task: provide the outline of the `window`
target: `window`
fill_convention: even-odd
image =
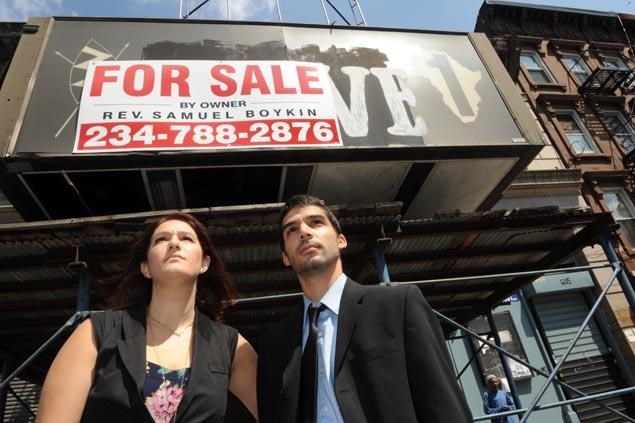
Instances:
[[[630,71],[630,69],[625,63],[621,57],[617,55],[603,55],[602,60],[604,67],[611,69]],[[635,79],[633,79],[633,75],[635,75],[634,71],[626,82],[624,86],[631,90],[635,88]]]
[[[609,210],[612,214],[614,218],[619,224],[630,244],[635,246],[635,207],[624,190],[618,187],[606,187],[603,189],[604,193],[604,200]]]
[[[627,123],[622,113],[615,111],[604,112],[603,115],[611,136],[617,140],[621,146],[625,149],[627,153],[635,149],[635,131],[630,123]]]
[[[521,64],[524,68],[529,74],[534,82],[539,84],[542,83],[552,83],[554,80],[548,71],[546,67],[537,53],[529,51],[522,51],[521,54]]]
[[[616,55],[604,55],[603,59],[602,60],[604,67],[611,69],[616,69],[629,70],[629,69],[622,59],[618,56]]]
[[[528,361],[522,342],[522,340],[518,333],[511,315],[510,311],[506,311],[492,314],[500,339],[503,348],[526,362]],[[473,350],[476,354],[478,366],[481,372],[483,379],[483,383],[486,384],[485,375],[492,374],[496,375],[501,379],[506,380],[506,378],[501,360],[498,352],[475,338],[471,338],[471,343]],[[473,320],[468,325],[470,329],[489,341],[494,342],[490,325],[488,321],[485,317],[478,317]],[[515,381],[528,379],[533,376],[533,372],[527,367],[507,357],[505,357]]]
[[[587,154],[596,153],[599,151],[597,147],[575,111],[571,110],[561,110],[556,113],[556,116],[561,128],[565,133],[569,143],[576,154]]]
[[[562,60],[566,68],[577,81],[577,82],[581,84],[587,80],[591,73],[589,69],[585,63],[581,55],[577,54],[564,54]]]

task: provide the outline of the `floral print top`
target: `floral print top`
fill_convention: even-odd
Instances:
[[[174,417],[178,406],[183,396],[185,387],[189,380],[190,372],[190,368],[185,368],[177,370],[170,370],[150,362],[146,362],[146,376],[144,384],[144,390],[145,404],[151,416],[156,423],[170,423]]]

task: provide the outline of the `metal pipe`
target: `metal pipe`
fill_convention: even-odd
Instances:
[[[8,389],[0,389],[0,422],[4,422],[5,418],[6,402]],[[4,354],[0,354],[0,359],[2,359],[2,372],[0,376],[4,381],[5,375],[9,374],[10,370],[10,359],[8,355]]]
[[[510,368],[505,355],[499,350],[498,351],[499,356],[503,370],[507,379],[511,394],[513,398],[516,410],[522,408],[522,404],[518,395],[517,388]],[[490,330],[495,342],[495,344],[502,348],[502,344],[494,318],[490,309],[488,311],[486,316],[490,327]]]
[[[525,361],[508,352],[502,348],[482,337],[475,332],[464,326],[456,322],[439,312],[433,309],[433,313],[438,317],[453,326],[483,343],[501,352],[515,361],[529,368],[544,377],[548,377],[547,373]],[[600,402],[597,402],[598,405],[607,410],[610,411],[631,422],[635,422],[635,419],[624,414]],[[553,381],[580,395],[586,395],[584,392],[574,387],[559,379]]]
[[[90,291],[93,277],[91,273],[88,268],[84,268],[80,273],[80,279],[79,283],[77,301],[76,310],[79,312],[88,311],[90,307]]]
[[[241,298],[234,300],[233,304],[246,304],[268,300],[281,299],[300,297],[302,294],[302,292],[295,292],[297,293],[282,294],[278,294],[269,296],[253,297]]]
[[[77,311],[65,322],[63,326],[59,329],[42,345],[30,356],[14,371],[4,380],[0,384],[0,392],[8,387],[11,381],[28,366],[52,343],[67,329],[72,327],[89,316],[89,312],[83,311]]]
[[[541,334],[537,333],[535,339],[546,367],[550,373],[553,369],[550,357],[546,346],[542,338]],[[524,294],[521,289],[520,296],[521,308],[523,309],[525,315],[529,321],[531,327],[537,330],[538,326],[536,320],[535,320],[528,302]],[[562,389],[557,382],[553,385],[559,400],[564,400],[566,397]],[[568,413],[576,412],[568,407]]]
[[[382,246],[378,244],[373,250],[373,255],[375,260],[379,282],[384,284],[386,283],[390,283],[390,278],[387,265],[385,259],[384,252]]]
[[[362,19],[363,24],[367,27],[368,25],[361,7],[361,5],[359,2],[359,0],[355,0],[358,9],[360,13],[360,15]]]
[[[282,18],[279,2],[279,0],[276,0],[276,4],[279,20],[279,22],[282,22]]]
[[[29,405],[25,401],[21,399],[19,395],[18,395],[9,385],[8,390],[17,400],[31,415],[31,416],[36,417],[35,413],[32,410]]]
[[[554,269],[546,269],[531,271],[515,272],[496,274],[491,274],[475,276],[433,279],[429,279],[418,281],[401,282],[402,285],[413,284],[429,284],[443,282],[463,281],[500,278],[504,277],[541,275],[548,274],[559,274],[572,272],[582,270],[587,270],[612,267],[610,263],[608,264],[571,267]]]
[[[557,363],[547,379],[530,405],[527,412],[520,421],[520,423],[525,423],[533,410],[534,410],[540,400],[551,382],[570,353],[595,312],[606,295],[618,275],[622,270],[621,263],[613,263],[615,268],[614,272],[584,320],[576,334],[571,341],[569,345],[564,353]]]
[[[632,286],[627,276],[622,272],[618,276],[618,280],[624,294],[631,309],[635,311],[635,291]],[[608,235],[605,234],[600,237],[600,243],[610,262],[619,262],[621,261],[611,243]]]
[[[483,349],[486,344],[485,343],[481,343],[481,344],[477,350],[473,353],[468,361],[462,369],[457,375],[457,380],[460,379],[461,375],[465,372],[472,362],[476,357],[481,350]]]
[[[326,7],[324,3],[324,0],[320,0],[323,10],[324,14],[326,19],[327,25],[331,25],[331,22],[327,12]]]
[[[543,405],[536,406],[534,410],[541,410],[589,401],[597,401],[604,398],[631,393],[635,391],[635,387],[630,387],[617,390],[609,391],[577,398],[562,401]],[[528,409],[524,409],[516,410],[512,410],[495,414],[484,416],[480,416],[473,419],[474,422],[487,420],[528,412]]]
[[[343,19],[346,24],[350,26],[351,25],[349,21],[345,18],[346,17],[339,12],[339,11],[333,4],[330,0],[326,0],[326,1],[331,8],[337,13],[339,17]]]
[[[523,276],[553,274],[560,274],[582,270],[598,269],[612,267],[610,263],[603,265],[596,265],[582,266],[554,269],[545,269],[533,271],[509,273],[464,277],[450,278],[434,279],[415,281],[400,282],[399,285],[421,285],[434,283],[486,279],[490,279],[504,277]],[[296,293],[280,294],[267,296],[240,298],[234,301],[233,304],[251,303],[261,301],[291,298],[302,295],[301,291]]]

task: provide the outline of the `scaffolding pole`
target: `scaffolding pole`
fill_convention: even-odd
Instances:
[[[530,405],[527,409],[527,414],[524,415],[520,421],[520,423],[525,423],[546,391],[549,385],[572,350],[578,340],[587,326],[590,320],[602,301],[605,297],[613,283],[622,269],[621,263],[613,262],[614,272],[584,320],[582,324],[570,343],[568,347],[562,356],[558,361],[546,381],[532,401]]]
[[[570,405],[588,401],[597,401],[614,396],[623,395],[635,392],[635,387],[630,387],[621,389],[595,394],[577,398],[566,400],[548,404],[535,406],[534,410],[542,410]],[[524,408],[524,409],[508,411],[490,415],[477,417],[473,419],[474,422],[487,420],[524,413],[528,413],[528,409]]]
[[[634,419],[597,401],[612,396],[621,395],[635,391],[635,387],[611,391],[593,395],[587,395],[581,391],[556,378],[557,372],[577,341],[614,281],[623,272],[621,264],[616,261],[605,265],[594,265],[555,269],[547,269],[525,272],[516,272],[465,277],[405,282],[403,284],[425,285],[430,283],[486,279],[514,276],[524,276],[565,273],[580,270],[586,270],[613,267],[614,271],[612,275],[573,339],[565,353],[549,374],[524,361],[451,319],[433,309],[434,314],[444,321],[472,336],[514,360],[526,366],[542,376],[546,376],[547,380],[536,397],[528,408],[510,411],[476,418],[474,421],[487,420],[498,417],[526,413],[520,423],[524,423],[534,410],[540,410],[588,401],[594,401],[604,408],[633,423]],[[92,276],[86,268],[81,270],[78,297],[77,310],[59,330],[54,334],[0,384],[0,392],[7,392],[11,381],[27,367],[65,331],[75,326],[89,316],[90,312],[86,311],[89,297],[90,283]],[[548,387],[552,382],[559,384],[582,396],[578,398],[545,405],[537,405]],[[389,275],[382,248],[378,246],[373,253],[379,270],[381,266],[384,271],[378,273],[384,282],[390,283]],[[301,292],[239,299],[236,303],[248,303],[264,301],[274,299],[299,297]],[[608,243],[607,251],[614,253],[612,246]]]
[[[367,23],[363,12],[359,0],[349,0],[349,4],[351,8],[351,10],[357,26],[364,25],[362,26],[367,26]],[[358,21],[357,18],[355,11],[356,7],[361,17],[361,22]]]
[[[389,284],[391,283],[387,265],[384,254],[383,246],[379,243],[373,250],[373,255],[375,260],[378,278],[381,284]]]
[[[551,358],[541,336],[537,334],[535,338],[537,345],[546,367],[547,371],[550,372],[554,369],[551,363]],[[520,295],[521,305],[530,323],[531,327],[537,329],[538,325],[532,313],[527,299],[521,289]],[[566,397],[559,383],[555,383],[554,386],[558,399],[563,401]],[[567,414],[576,413],[571,407],[567,407]],[[545,373],[546,377],[549,374]]]
[[[0,392],[5,389],[7,389],[11,381],[27,367],[44,351],[58,338],[68,329],[72,328],[85,319],[91,314],[87,311],[76,311],[67,321],[64,325],[57,330],[53,335],[30,356],[13,372],[4,380],[0,384]]]
[[[399,282],[398,285],[424,285],[442,282],[456,282],[470,280],[492,279],[497,278],[521,276],[539,276],[549,274],[560,274],[584,270],[608,268],[612,267],[611,263],[602,265],[595,265],[581,266],[553,269],[545,269],[533,271],[515,272],[463,277],[432,279],[413,281]],[[293,293],[278,294],[254,297],[247,297],[234,300],[231,304],[245,304],[271,300],[275,300],[293,298],[302,296],[302,292],[291,292]]]
[[[548,379],[544,386],[544,392],[552,381],[560,383],[569,388],[584,398],[589,399],[590,397],[581,391],[576,389],[561,381],[553,376],[559,367],[558,365],[549,376],[540,370],[519,359],[512,354],[504,350],[500,345],[501,344],[495,323],[490,310],[488,310],[487,316],[491,333],[495,341],[495,345],[486,340],[481,346],[486,343],[491,346],[495,347],[499,354],[509,384],[516,408],[511,414],[517,414],[524,419],[520,422],[526,421],[532,410],[523,409],[520,399],[517,393],[516,386],[508,363],[505,357],[508,356],[511,358],[544,376],[548,376]],[[380,238],[374,250],[374,256],[376,263],[378,275],[382,284],[391,285],[390,278],[384,254],[384,248],[386,244],[386,238]],[[590,311],[586,321],[577,335],[578,338],[594,312],[601,299],[622,269],[619,262],[611,263],[605,265],[583,266],[578,266],[578,268],[605,268],[612,267],[614,270],[613,275],[607,283],[607,286],[596,303],[595,308]],[[591,399],[599,405],[611,412],[627,419],[628,421],[635,422],[635,420],[595,399]],[[447,321],[458,326],[458,324],[435,310],[432,311],[437,315],[442,317]],[[561,406],[568,406],[569,403],[574,403],[571,400],[563,402]],[[614,392],[613,391],[597,395],[611,396]],[[461,327],[466,333],[470,332],[480,339],[480,337],[467,329]],[[482,420],[490,419],[500,414],[490,415]],[[577,339],[573,339],[570,348],[571,350]],[[542,275],[551,272],[543,271]],[[544,405],[541,409],[550,408]],[[567,268],[567,272],[571,272],[571,268]],[[464,280],[466,278],[455,278]],[[558,402],[554,407],[560,405]],[[566,358],[567,352],[562,361]],[[519,272],[522,273],[531,273],[529,272]],[[534,403],[534,410],[536,406]]]
[[[516,385],[508,362],[505,355],[499,350],[498,351],[499,356],[510,390],[510,392],[513,398],[515,406],[515,409],[521,409],[522,405],[520,398],[518,394]],[[486,315],[490,328],[491,333],[494,338],[495,344],[502,348],[502,344],[498,330],[492,314],[491,310],[492,309],[488,310]]]
[[[626,274],[623,271],[618,274],[617,278],[620,285],[629,305],[631,309],[635,311],[635,291],[631,283]],[[620,261],[618,256],[610,240],[610,236],[607,234],[601,236],[600,243],[606,255],[610,262],[616,263]]]
[[[32,410],[29,404],[24,401],[9,385],[8,389],[9,393],[11,393],[16,399],[28,412],[31,416],[35,418],[36,416],[34,412]]]
[[[330,20],[326,7],[324,3],[324,0],[320,0],[321,6],[322,4],[323,13],[324,13],[327,24],[327,25],[331,25],[332,23]]]
[[[525,361],[484,338],[475,332],[433,309],[433,313],[439,318],[454,327],[494,349],[501,352],[515,361],[527,367],[538,374],[544,377],[548,377],[549,374]],[[625,419],[630,422],[635,422],[635,419],[628,416],[596,400],[592,400],[598,405],[607,410]],[[553,382],[557,383],[579,395],[586,397],[587,394],[559,379],[554,379]]]
[[[481,343],[479,347],[470,357],[468,361],[461,370],[461,371],[458,372],[456,377],[457,381],[467,369],[468,369],[470,365],[480,352],[485,346],[486,345],[485,343]]]
[[[27,367],[60,336],[68,329],[72,328],[87,318],[90,314],[89,310],[90,298],[90,290],[93,278],[92,274],[88,268],[87,263],[79,260],[80,245],[76,245],[75,261],[68,263],[68,269],[73,273],[79,276],[79,282],[76,306],[76,312],[41,346],[30,356],[14,371],[5,379],[0,384],[0,392],[10,388],[10,382]]]
[[[4,388],[0,388],[0,422],[4,422],[4,418],[6,406],[6,402],[8,389]],[[1,369],[2,373],[0,375],[1,379],[4,380],[6,375],[8,375],[10,371],[9,357],[6,355],[2,355],[2,364]]]

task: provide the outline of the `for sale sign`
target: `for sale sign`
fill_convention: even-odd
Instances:
[[[74,153],[111,152],[118,151],[302,147],[318,147],[341,146],[341,140],[327,67],[319,63],[284,61],[92,61],[89,66],[81,97],[74,148]]]

